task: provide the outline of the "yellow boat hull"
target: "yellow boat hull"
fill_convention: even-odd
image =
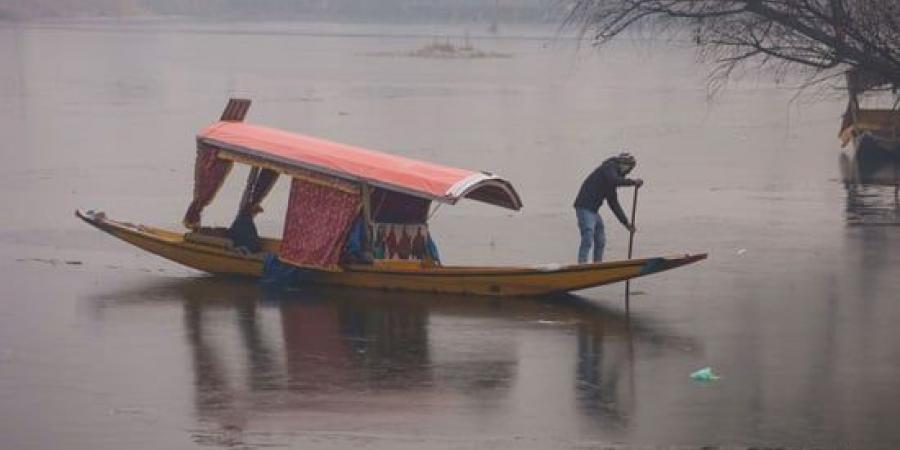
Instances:
[[[303,269],[299,278],[300,282],[376,289],[497,296],[531,296],[573,291],[635,278],[689,264],[706,258],[706,253],[665,257],[659,257],[600,263],[557,266],[527,267],[428,266],[407,261],[387,262],[370,265],[349,265],[338,271]],[[153,227],[110,220],[101,213],[83,213],[76,210],[76,215],[87,223],[142,249],[197,270],[215,274],[261,277],[263,269],[263,254],[247,255],[216,243],[196,242],[186,239],[186,234]],[[280,241],[272,239],[263,239],[263,246],[266,251],[277,252]]]

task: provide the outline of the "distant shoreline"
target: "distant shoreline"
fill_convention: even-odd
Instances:
[[[185,20],[300,21],[335,21],[352,23],[457,24],[486,25],[560,23],[561,17],[559,9],[554,6],[556,0],[521,0],[513,6],[498,7],[493,0],[471,0],[462,4],[457,0],[436,0],[430,4],[412,6],[400,1],[386,0],[378,4],[360,4],[342,0],[334,0],[317,5],[301,1],[289,6],[277,1],[255,0],[233,1],[225,5],[219,2],[201,0],[186,4],[177,1],[159,0],[71,0],[63,2],[56,0],[9,0],[0,6],[0,22],[23,22],[53,20]]]
[[[303,36],[363,38],[383,37],[403,39],[429,39],[441,38],[490,40],[494,39],[513,40],[570,40],[573,36],[559,34],[556,25],[540,23],[528,23],[506,24],[497,32],[493,32],[487,24],[479,23],[394,23],[378,21],[330,21],[307,19],[248,19],[202,18],[191,16],[143,16],[122,18],[100,17],[45,18],[17,21],[0,21],[0,27],[23,27],[29,29],[53,29],[88,32],[124,32],[133,33],[166,31],[171,33],[200,34]]]

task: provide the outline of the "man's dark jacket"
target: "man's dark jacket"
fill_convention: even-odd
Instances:
[[[621,175],[619,164],[613,157],[606,160],[588,176],[582,184],[574,203],[575,207],[582,208],[598,212],[605,199],[620,222],[624,225],[628,226],[628,220],[617,198],[616,188],[620,186],[628,186],[636,184],[633,180],[625,178]]]

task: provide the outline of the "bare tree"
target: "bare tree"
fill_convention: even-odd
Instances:
[[[895,89],[900,85],[900,0],[573,0],[566,24],[576,27],[601,45],[630,29],[644,27],[681,33],[687,30],[703,56],[715,62],[713,80],[727,80],[736,68],[749,63],[775,69],[779,75],[799,72],[809,77],[809,83],[821,82],[846,71],[856,72],[863,88],[888,85]]]

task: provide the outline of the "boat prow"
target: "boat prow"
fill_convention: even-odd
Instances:
[[[374,264],[343,265],[340,271],[302,269],[302,282],[353,287],[439,293],[502,296],[529,296],[568,292],[617,282],[661,272],[696,262],[707,257],[706,253],[665,256],[587,264],[496,267],[434,265],[419,261],[378,261]],[[263,274],[263,263],[267,253],[277,253],[280,243],[278,239],[262,239],[263,252],[249,254],[232,246],[228,239],[194,232],[178,232],[155,227],[112,220],[102,212],[76,211],[76,216],[87,223],[126,242],[167,259],[198,270],[214,274],[259,277]]]

